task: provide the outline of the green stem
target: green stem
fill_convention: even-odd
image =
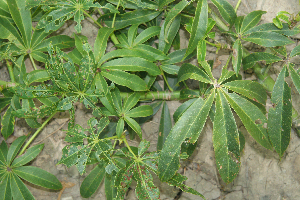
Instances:
[[[97,25],[101,28],[104,27],[98,22],[84,10],[83,9],[83,13],[88,17]],[[112,33],[110,37],[111,37],[112,42],[116,45],[117,44],[119,44],[119,42],[116,37],[114,33]]]
[[[10,78],[12,83],[15,83],[14,73],[13,72],[12,63],[10,61],[6,60],[7,67],[9,72]]]
[[[114,17],[112,23],[112,28],[114,28],[115,18],[116,20],[116,14],[118,13],[114,13]],[[119,0],[116,8],[118,10],[120,3],[121,0]]]
[[[164,73],[163,71],[162,74],[162,75],[167,86],[170,91],[173,92],[173,90],[170,86]]]
[[[138,159],[131,149],[128,143],[126,138],[125,138],[121,141],[125,141],[124,142],[128,149],[134,157],[136,159]]]
[[[57,112],[56,110],[55,112],[51,114],[48,118],[36,131],[25,145],[22,149],[20,153],[19,152],[19,156],[23,154],[26,149],[31,143],[40,132],[52,118]]]
[[[239,0],[237,4],[236,3],[235,12],[237,12],[237,10],[241,2],[241,0]]]
[[[31,55],[30,53],[29,55],[30,59],[35,70],[37,70],[37,68],[34,61],[32,56]]]

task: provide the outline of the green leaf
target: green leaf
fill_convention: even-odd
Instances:
[[[189,142],[194,143],[198,138],[202,130],[208,115],[209,111],[214,99],[214,91],[212,93],[205,101],[200,98],[193,102],[193,103],[182,115],[173,127],[170,132],[166,140],[161,152],[158,165],[158,174],[161,181],[167,181],[174,176],[174,175],[179,168],[179,164],[180,150],[181,145],[187,137],[189,140]]]
[[[10,13],[14,21],[18,28],[21,33],[24,43],[26,47],[30,47],[31,38],[32,30],[32,24],[30,11],[25,9],[25,1],[9,0],[7,2],[8,8],[9,6]]]
[[[124,168],[121,169],[117,174],[115,180],[115,187],[117,187],[117,198],[115,199],[124,199],[124,196],[131,184],[132,180],[133,172],[132,173],[132,168],[134,163],[133,161],[129,161]]]
[[[236,41],[233,46],[232,62],[233,68],[236,74],[237,77],[238,75],[241,67],[243,52],[241,42],[239,39],[237,40]]]
[[[69,48],[74,46],[74,39],[66,35],[56,35],[58,36],[53,36],[49,38],[44,40],[36,45],[37,46],[31,47],[33,48],[32,53],[38,53],[42,51],[47,51],[50,43],[52,44],[54,48],[57,47],[60,49]]]
[[[296,46],[292,51],[291,50],[290,57],[293,57],[297,55],[300,55],[300,45]]]
[[[135,106],[138,102],[140,98],[140,93],[136,92],[133,93],[127,98],[126,99],[123,106],[123,111],[126,111],[124,112],[128,111]]]
[[[35,200],[35,199],[28,189],[25,185],[15,173],[12,173],[10,176],[11,187],[12,195],[13,199],[24,200]]]
[[[23,166],[14,169],[14,172],[23,179],[33,184],[46,188],[55,190],[59,190],[62,189],[62,186],[60,182],[55,176],[48,172],[39,168],[30,166]]]
[[[146,166],[141,166],[140,164],[136,164],[133,170],[133,173],[135,178],[137,182],[137,185],[135,191],[136,195],[138,199],[147,199],[154,200],[159,199],[160,193],[158,188],[154,185],[152,176],[150,172],[144,167]]]
[[[168,53],[172,45],[173,41],[179,30],[180,26],[181,16],[179,15],[175,17],[175,18],[170,26],[169,31],[166,33],[165,34],[164,28],[164,25],[165,21],[161,27],[161,29],[159,37],[159,45],[158,49],[163,52],[166,53]],[[166,34],[167,34],[167,36],[165,35]]]
[[[253,11],[247,15],[244,19],[242,23],[241,29],[241,33],[244,33],[255,26],[260,20],[262,15],[266,13],[266,11],[256,10],[257,11]]]
[[[131,117],[135,118],[138,117],[145,117],[149,116],[153,114],[153,110],[151,106],[147,105],[143,105],[132,109],[131,110],[126,112],[125,115]]]
[[[26,139],[28,137],[24,136],[20,136],[22,137],[18,137],[11,145],[8,151],[7,156],[7,163],[10,165],[13,160],[16,156]]]
[[[3,162],[1,163],[6,164],[7,158],[8,148],[6,142],[3,140],[0,146],[0,162]]]
[[[0,111],[2,111],[2,109],[3,109],[8,105],[11,103],[11,97],[1,97],[0,100]]]
[[[132,50],[138,50],[136,51],[141,52],[148,56],[149,57],[145,59],[148,59],[150,61],[165,60],[170,59],[160,50],[152,47],[152,46],[141,44],[139,44],[135,46]],[[152,60],[153,59],[155,60]]]
[[[289,25],[287,23],[283,23],[283,28],[281,29],[277,28],[273,23],[264,23],[266,24],[259,25],[252,28],[246,32],[245,31],[244,35],[256,32],[273,32],[281,34],[288,36],[292,36],[299,33],[300,31],[300,29],[296,27],[292,29],[290,29]]]
[[[204,71],[197,67],[193,65],[188,63],[184,63],[181,67],[178,73],[178,82],[180,82],[188,79],[192,79],[207,83],[212,83],[212,82],[209,77]]]
[[[8,31],[20,42],[22,46],[25,46],[24,42],[21,37],[19,33],[16,28],[12,25],[8,19],[1,16],[0,17],[0,26],[1,24],[3,29],[4,28]]]
[[[252,81],[248,80],[237,80],[229,82],[228,82],[222,85],[225,87],[235,92],[243,95],[254,101],[258,102],[264,105],[266,104],[267,96],[266,90],[264,89],[262,85],[257,82]]]
[[[180,69],[180,67],[176,65],[161,65],[160,68],[164,71],[169,74],[177,75]]]
[[[20,157],[16,158],[12,163],[11,166],[15,168],[15,167],[19,167],[28,163],[36,157],[42,150],[44,146],[44,144],[38,144],[40,145],[36,145],[32,147],[27,150],[26,150],[25,154]]]
[[[204,69],[206,73],[210,78],[212,81],[214,79],[213,75],[211,71],[211,66],[206,62],[208,61],[200,61],[199,63]]]
[[[187,49],[179,49],[181,50],[177,50],[168,54],[168,58],[170,59],[163,61],[162,62],[163,65],[168,64],[173,64],[181,62],[184,57],[186,50]]]
[[[193,21],[192,28],[189,41],[187,50],[186,51],[185,57],[192,53],[197,46],[199,41],[202,40],[206,33],[208,21],[208,9],[207,0],[200,0],[202,1],[198,1],[197,7],[195,12],[195,16]]]
[[[131,48],[133,46],[133,42],[136,37],[137,31],[139,24],[134,24],[129,28],[128,32],[128,36],[127,34],[128,38],[128,43]]]
[[[76,96],[69,96],[71,97],[67,97],[60,101],[57,106],[57,110],[70,110],[72,108],[74,101],[75,103],[78,99],[78,97]]]
[[[286,67],[284,67],[279,74],[275,83],[272,93],[271,101],[273,106],[269,108],[268,119],[268,134],[271,142],[276,152],[279,154],[280,158],[282,157],[289,144],[290,140],[291,129],[292,121],[292,112],[291,93],[291,89],[285,81],[285,75],[287,71]]]
[[[118,30],[126,27],[133,24],[141,24],[149,21],[153,19],[159,15],[160,13],[160,11],[156,11],[144,9],[140,10],[136,10],[128,12],[127,12],[124,14],[117,14],[114,23],[115,21],[114,26],[115,30]],[[114,18],[114,14],[111,14],[103,20],[108,27],[112,27],[112,23]],[[98,19],[103,19],[101,18],[100,18]]]
[[[252,42],[259,45],[267,47],[270,47],[281,46],[294,43],[293,41],[282,35],[274,32],[254,32],[245,38],[243,38],[243,40]]]
[[[295,87],[296,87],[297,90],[300,95],[300,77],[299,75],[291,65],[289,65],[290,73],[291,73],[291,77]]]
[[[108,91],[108,86],[106,81],[103,76],[99,73],[97,73],[94,80],[95,80],[95,83],[96,89],[102,93],[107,94],[109,90]]]
[[[119,114],[122,110],[122,100],[120,92],[118,88],[113,88],[115,89],[111,91],[113,102],[116,109]]]
[[[229,3],[225,0],[211,0],[218,9],[221,15],[226,22],[230,25],[232,25],[235,21],[236,17],[237,17],[234,9],[231,5],[230,3]]]
[[[97,63],[104,54],[107,46],[107,42],[109,37],[114,30],[113,28],[104,27],[99,29],[98,34],[95,41],[94,48],[94,55]]]
[[[148,149],[150,146],[150,142],[146,140],[142,140],[139,145],[138,148],[138,156],[142,156]]]
[[[243,62],[243,69],[245,70],[252,67],[256,62],[261,61],[266,61],[267,64],[277,62],[282,60],[281,58],[275,55],[269,53],[263,52],[255,52],[249,55],[244,58],[243,59],[242,64]]]
[[[12,115],[13,110],[12,106],[9,106],[4,115],[1,121],[1,133],[4,138],[7,139],[14,131],[15,118],[13,114]]]
[[[181,116],[192,104],[196,99],[196,98],[192,99],[191,99],[185,102],[179,106],[173,115],[174,122],[176,123]]]
[[[171,25],[175,18],[186,6],[190,4],[190,1],[184,0],[181,1],[173,6],[169,11],[166,16],[164,26],[164,37],[167,43],[169,43],[169,41],[167,39],[168,33]]]
[[[99,163],[101,164],[96,165],[96,166],[83,181],[80,187],[80,193],[83,198],[88,198],[92,196],[96,191],[100,185],[105,175],[105,167],[103,162]]]
[[[105,195],[107,200],[111,200],[115,199],[115,198],[117,194],[117,189],[114,185],[115,176],[110,175],[106,174],[104,182],[105,186]]]
[[[217,168],[224,182],[228,183],[232,182],[237,175],[239,171],[240,163],[240,148],[239,135],[236,123],[230,107],[224,95],[218,90],[216,98],[216,110],[213,125],[213,140],[216,162]]]
[[[47,70],[35,70],[33,71],[28,74],[27,74],[26,78],[27,78],[28,85],[34,82],[42,82],[50,79],[51,78],[48,73]]]
[[[197,49],[197,58],[199,64],[201,61],[205,61],[206,53],[206,44],[205,40],[201,40],[198,42]]]
[[[125,116],[124,119],[129,126],[137,133],[140,139],[142,139],[142,133],[140,125],[133,119],[129,117]]]
[[[184,176],[178,173],[176,173],[171,179],[167,181],[168,184],[172,186],[175,186],[179,188],[184,192],[190,193],[201,197],[201,198],[205,200],[205,197],[197,191],[189,187],[182,183],[187,180],[187,177]]]
[[[101,74],[105,77],[109,79],[117,84],[125,86],[135,91],[144,91],[148,90],[147,84],[139,77],[135,75],[125,72],[117,70],[114,71],[112,70],[108,71],[102,71]]]
[[[135,39],[133,43],[133,46],[135,46],[139,44],[141,44],[145,42],[149,39],[157,35],[159,35],[161,28],[162,27],[157,26],[154,26],[150,27],[141,32]]]
[[[11,179],[9,175],[5,175],[5,176],[1,178],[0,185],[0,199],[5,200],[11,200],[12,198],[11,186],[10,182],[11,184]]]
[[[241,28],[244,18],[244,16],[238,16],[235,21],[235,27],[236,33],[240,34],[241,32]]]
[[[161,72],[160,71],[158,67],[153,63],[146,60],[142,58],[134,57],[129,58],[125,57],[126,58],[120,58],[109,61],[105,63],[101,66],[101,70],[106,70],[104,69],[111,70],[115,70],[134,71],[145,71],[149,73],[149,75],[155,76],[160,75]]]
[[[118,121],[116,129],[116,134],[118,138],[121,138],[122,135],[124,130],[124,119],[122,118],[121,117]]]
[[[157,151],[158,151],[162,150],[163,146],[168,135],[172,127],[172,123],[168,106],[166,102],[164,101],[161,115],[159,127],[159,131],[157,145]]]
[[[227,100],[235,111],[243,123],[245,127],[247,130],[256,141],[264,147],[268,149],[272,149],[272,147],[269,141],[267,133],[265,128],[264,127],[267,122],[267,120],[265,116],[260,109],[253,104],[251,103],[247,100],[234,93],[228,93],[230,94],[225,94]]]

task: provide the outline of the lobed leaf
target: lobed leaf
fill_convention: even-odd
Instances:
[[[16,168],[13,171],[19,176],[23,179],[33,184],[46,188],[55,190],[59,190],[62,189],[62,186],[60,182],[55,176],[48,172],[39,168],[30,166],[24,166]]]
[[[13,191],[12,194],[13,199],[24,200],[35,200],[34,196],[31,193],[25,185],[15,173],[12,173],[10,176],[11,191]]]
[[[225,87],[235,92],[243,95],[256,102],[260,103],[264,105],[266,104],[267,96],[267,94],[265,90],[262,86],[262,85],[257,82],[252,81],[248,80],[237,80],[229,82],[228,82],[222,85]]]
[[[240,163],[240,146],[239,135],[236,123],[230,107],[223,93],[218,89],[216,99],[216,108],[213,125],[213,142],[215,154],[217,168],[224,182],[228,183],[232,182],[237,175],[239,171]]]
[[[4,175],[4,176],[0,178],[1,179],[0,186],[0,199],[6,200],[10,200],[12,199],[11,184],[11,179],[9,175],[8,174]]]
[[[182,143],[183,143],[187,137],[191,143],[195,142],[199,136],[202,130],[209,112],[209,111],[214,99],[214,91],[205,101],[200,98],[193,102],[193,103],[182,115],[173,127],[170,132],[166,140],[161,152],[158,165],[158,174],[161,181],[167,181],[174,176],[179,167],[180,148]]]
[[[291,89],[285,81],[285,75],[288,68],[284,67],[279,74],[275,83],[272,93],[271,101],[273,106],[269,108],[268,119],[268,134],[271,142],[276,152],[279,154],[280,158],[282,157],[289,144],[290,140],[291,127],[292,123],[292,112],[291,93]]]
[[[138,102],[140,98],[140,93],[136,92],[133,93],[127,98],[126,99],[123,106],[123,111],[126,111],[124,112],[128,111],[135,106]]]
[[[212,82],[210,78],[204,71],[197,67],[193,65],[188,63],[184,63],[181,67],[178,73],[178,82],[180,82],[190,78],[191,79],[192,79],[207,83],[212,83]]]

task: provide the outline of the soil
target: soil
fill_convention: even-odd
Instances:
[[[259,145],[247,132],[237,116],[236,120],[239,127],[246,139],[245,147],[241,157],[241,165],[239,174],[233,182],[229,184],[225,184],[221,179],[218,173],[215,162],[212,140],[212,122],[208,120],[199,138],[196,150],[191,157],[182,163],[179,172],[189,177],[185,184],[203,194],[207,200],[215,200],[219,199],[230,200],[293,200],[300,199],[300,140],[294,130],[291,131],[291,140],[289,146],[281,161],[275,151],[268,150]],[[60,159],[62,155],[61,149],[68,143],[64,142],[65,132],[62,130],[67,128],[69,114],[67,112],[57,114],[43,130],[33,143],[42,142],[46,145],[40,154],[30,165],[39,167],[55,175],[60,181],[64,181],[66,188],[61,195],[61,200],[78,200],[83,199],[80,195],[80,185],[86,176],[94,166],[88,166],[86,175],[80,176],[75,166],[68,168],[63,165],[56,165]],[[296,14],[300,11],[299,0],[242,0],[237,13],[239,15],[244,15],[254,10],[263,10],[268,12],[262,16],[262,23],[271,22],[278,12],[283,10]],[[201,198],[194,195],[182,192],[178,189],[161,182],[154,176],[155,185],[158,186],[161,192],[161,199],[168,200],[178,199],[181,200],[197,200]],[[157,137],[161,110],[153,118],[142,126],[143,138],[151,142],[150,151],[154,151],[156,148]],[[209,46],[208,50],[207,59],[212,59],[219,64],[214,68],[213,73],[215,77],[219,77],[222,69],[226,62],[228,57],[228,52],[224,51],[214,54],[215,49]],[[37,187],[31,184],[26,182],[26,184],[37,200],[54,200],[58,198],[60,191],[52,191]],[[85,20],[82,24],[83,25],[82,34],[89,38],[89,43],[93,46],[97,33],[98,28],[93,25],[89,20]],[[17,119],[14,135],[7,140],[10,144],[15,138],[29,133],[35,131],[28,127],[23,119]],[[86,109],[79,103],[76,110],[76,122],[82,126],[87,128],[87,121],[92,115],[90,111]],[[282,67],[280,62],[271,66],[269,73],[273,79],[276,79],[278,73]],[[104,184],[102,183],[97,191],[90,199],[105,199]],[[0,80],[9,80],[9,76],[4,62],[0,67]],[[294,87],[292,85],[292,97],[293,105],[299,108],[300,99]],[[61,34],[73,35],[75,24],[71,23],[65,26]],[[167,101],[172,116],[175,111],[181,104],[181,102],[175,101]],[[135,196],[134,186],[132,186],[126,195],[126,199],[131,200],[137,199]],[[181,48],[186,48],[188,43],[185,32],[181,32]],[[255,74],[243,73],[243,78],[251,80],[256,80]],[[299,35],[291,38],[296,42],[286,48],[290,50],[298,44]],[[190,81],[191,88],[197,87],[198,82]],[[234,7],[239,0],[228,0]],[[216,38],[220,41],[224,40],[220,34],[217,34]],[[26,60],[26,65],[31,72],[30,62]],[[107,49],[109,52],[114,47],[110,44]],[[137,145],[137,142],[131,140],[130,145]],[[299,58],[295,59],[296,65],[300,63]],[[195,60],[189,62],[196,64]]]

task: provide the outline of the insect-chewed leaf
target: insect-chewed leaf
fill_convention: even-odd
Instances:
[[[241,33],[243,33],[254,27],[260,20],[262,15],[266,13],[266,11],[256,10],[257,11],[253,11],[247,15],[244,19],[242,23],[241,29]]]
[[[152,176],[150,172],[144,166],[140,164],[135,164],[133,170],[133,175],[137,182],[136,193],[136,197],[137,195],[138,199],[149,199],[154,200],[159,199],[160,193],[158,188],[154,185]]]
[[[81,126],[77,124],[74,126],[72,126],[69,122],[69,125],[67,135],[65,138],[65,141],[68,142],[74,143],[79,142],[83,142],[83,139],[88,137],[87,136],[84,132],[85,130],[85,129],[81,127]]]
[[[269,53],[263,52],[256,52],[249,55],[244,58],[243,59],[243,69],[245,70],[252,67],[256,62],[261,61],[266,61],[267,64],[274,63],[272,62],[277,62],[282,60],[281,58],[275,55]]]
[[[189,193],[199,196],[205,200],[205,197],[197,191],[189,187],[182,183],[187,180],[187,177],[184,176],[178,173],[176,173],[171,179],[167,181],[168,184],[172,186],[175,186],[179,188],[183,191]]]
[[[146,152],[150,146],[150,142],[145,140],[142,140],[139,145],[138,148],[138,155],[141,156],[142,156],[142,154]]]
[[[221,91],[218,90],[216,100],[216,108],[214,120],[213,125],[213,142],[215,154],[217,168],[224,182],[228,183],[232,182],[237,175],[239,171],[240,163],[240,148],[239,135],[236,123],[230,107],[224,95]]]
[[[36,167],[30,166],[22,166],[17,168],[16,169],[15,167],[14,172],[23,179],[33,184],[46,188],[55,190],[59,190],[62,189],[62,185],[58,179],[53,175],[46,171]]]
[[[266,91],[263,87],[262,85],[257,82],[252,81],[248,80],[237,80],[229,82],[228,82],[222,85],[225,87],[235,92],[243,95],[254,101],[258,102],[264,105],[265,105],[267,99],[267,95]]]
[[[64,164],[68,167],[70,167],[74,165],[78,162],[78,153],[80,150],[79,148],[83,149],[84,146],[82,144],[78,143],[73,143],[73,144],[65,146],[62,150],[62,157],[58,164]]]
[[[265,128],[264,127],[267,122],[267,120],[265,116],[260,109],[250,102],[244,98],[241,97],[235,93],[225,93],[226,98],[241,120],[247,130],[257,142],[267,149],[271,149],[272,147],[269,141],[269,139]]]
[[[95,167],[90,173],[83,181],[80,187],[80,192],[81,196],[85,198],[89,198],[91,195],[95,193],[103,179],[105,175],[105,166],[104,162],[100,162],[99,164],[95,166]]]
[[[207,83],[212,83],[211,79],[210,78],[204,71],[197,67],[193,65],[188,63],[184,63],[181,67],[178,73],[178,82],[183,81],[190,78],[191,79],[192,79]]]
[[[226,22],[231,25],[235,22],[236,17],[237,17],[234,9],[228,1],[224,0],[212,0],[212,1],[218,9],[221,15]]]
[[[187,137],[191,143],[195,142],[199,136],[202,130],[210,109],[214,99],[214,91],[212,93],[205,101],[200,98],[193,102],[193,103],[185,112],[179,119],[171,130],[166,140],[161,152],[159,160],[158,169],[159,176],[162,181],[166,181],[170,179],[175,173],[179,167],[179,163],[180,149],[181,145]]]
[[[286,67],[283,67],[275,83],[272,93],[271,101],[274,106],[269,108],[268,119],[268,134],[271,142],[276,152],[282,157],[289,144],[290,140],[291,127],[292,123],[292,112],[291,93],[291,89],[285,81],[285,76],[287,69]]]
[[[195,13],[195,16],[193,21],[191,33],[188,45],[188,47],[186,51],[185,57],[192,53],[197,46],[198,42],[205,36],[207,28],[208,20],[208,9],[207,0],[200,0],[202,1],[198,1],[197,6]]]
[[[236,74],[237,77],[238,75],[241,67],[242,61],[243,52],[241,42],[238,38],[238,41],[237,39],[233,46],[232,63],[234,70]]]
[[[294,43],[293,41],[282,35],[274,32],[254,32],[245,38],[243,38],[243,40],[252,42],[259,45],[266,47],[270,47],[281,46]]]
[[[74,101],[75,103],[78,99],[78,97],[76,96],[69,96],[71,97],[67,97],[60,101],[57,106],[57,110],[70,110],[72,108]]]
[[[115,199],[124,199],[124,196],[126,192],[130,186],[132,181],[133,175],[133,171],[132,173],[134,162],[135,161],[129,161],[126,165],[125,167],[120,170],[119,171],[116,176],[114,185],[117,189],[117,198]]]
[[[16,158],[12,163],[11,166],[14,167],[18,167],[26,164],[35,158],[42,150],[44,146],[44,144],[38,144],[40,145],[36,145],[32,147],[27,150],[26,150],[25,154],[20,157]]]

